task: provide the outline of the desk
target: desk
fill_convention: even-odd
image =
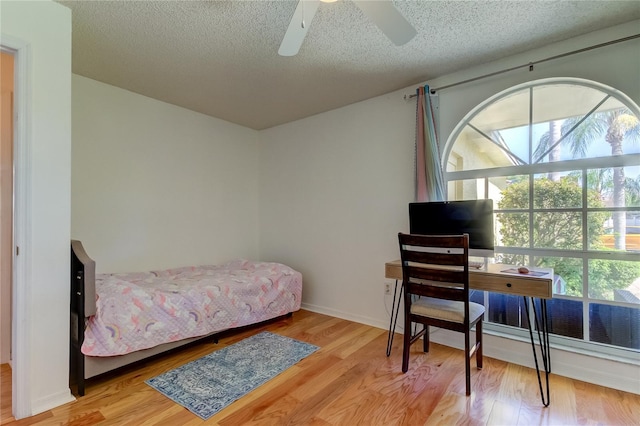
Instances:
[[[549,344],[549,336],[546,300],[552,298],[553,269],[543,268],[531,268],[531,275],[503,272],[516,267],[511,265],[499,264],[488,264],[479,269],[469,268],[469,285],[471,289],[502,293],[523,296],[528,327],[543,405],[549,406],[549,375],[551,371]],[[401,260],[396,260],[385,263],[385,278],[397,280],[394,291],[387,349],[387,357],[390,355],[403,289],[402,285],[399,296],[397,292],[398,281],[403,282]],[[537,333],[546,379],[546,401],[543,388],[534,338],[534,327],[532,327],[532,319]],[[542,319],[539,319],[535,307],[535,299],[539,300]],[[533,304],[533,319],[529,313],[529,297]]]

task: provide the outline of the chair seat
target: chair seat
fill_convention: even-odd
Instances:
[[[439,299],[428,297],[424,297],[413,302],[410,309],[412,314],[453,322],[460,323],[464,323],[464,302]],[[476,319],[484,314],[485,310],[484,306],[473,302],[469,302],[469,320],[472,324]]]

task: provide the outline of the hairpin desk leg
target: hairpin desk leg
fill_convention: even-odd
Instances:
[[[400,308],[400,304],[403,292],[404,286],[403,282],[400,288],[400,293],[398,294],[398,289],[397,285],[399,280],[395,280],[394,294],[393,298],[391,315],[390,316],[390,323],[388,336],[387,349],[386,354],[388,358],[390,355],[394,337],[398,314]],[[396,295],[397,297],[397,303],[396,300]]]
[[[539,319],[535,305],[535,299],[532,297],[533,311],[533,324],[529,313],[528,297],[523,296],[527,321],[530,337],[534,359],[542,402],[545,407],[549,406],[550,402],[549,377],[551,370],[551,365],[549,339],[549,335],[546,299],[541,299],[540,305],[541,315]],[[533,326],[537,332],[541,355],[545,374],[546,388],[546,395],[543,389],[543,387],[533,332]]]

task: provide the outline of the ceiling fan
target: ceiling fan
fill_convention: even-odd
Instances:
[[[415,29],[396,8],[391,0],[368,1],[364,0],[352,0],[372,22],[376,24],[380,29],[394,44],[400,46],[411,40],[417,33]],[[331,3],[337,0],[299,0],[278,52],[282,56],[293,56],[297,54],[302,44],[312,20],[321,2]]]

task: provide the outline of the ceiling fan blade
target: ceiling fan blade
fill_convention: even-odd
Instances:
[[[394,5],[391,0],[381,1],[370,1],[354,0],[354,2],[367,16],[371,21],[377,25],[394,44],[399,46],[404,44],[411,40],[417,33],[415,29],[404,17],[397,9]]]
[[[297,5],[289,25],[279,48],[278,53],[282,56],[293,56],[297,54],[303,42],[309,28],[312,20],[319,6],[320,0],[300,0]]]

